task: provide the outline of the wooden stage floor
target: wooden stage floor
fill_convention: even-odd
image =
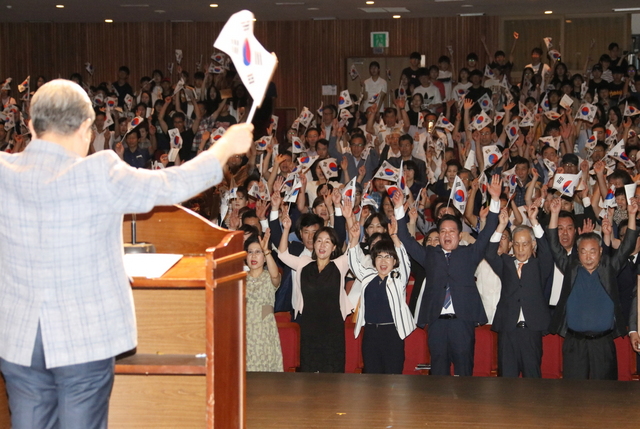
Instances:
[[[613,381],[580,381],[537,379],[512,379],[477,377],[445,377],[402,375],[270,373],[247,373],[247,429],[294,428],[365,428],[538,428],[636,428],[640,426],[640,383]]]

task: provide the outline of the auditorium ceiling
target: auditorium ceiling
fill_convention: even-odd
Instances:
[[[398,15],[400,19],[468,15],[545,17],[545,12],[552,11],[550,15],[559,17],[588,16],[617,13],[614,9],[635,9],[617,12],[640,13],[640,3],[636,0],[615,0],[611,1],[589,0],[379,0],[372,2],[361,0],[164,0],[0,0],[0,22],[103,22],[108,19],[114,22],[156,22],[225,21],[233,13],[242,9],[252,10],[258,20],[276,21],[299,20],[321,20],[388,19]]]

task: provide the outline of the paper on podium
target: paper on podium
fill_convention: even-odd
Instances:
[[[181,259],[183,255],[177,254],[140,253],[136,254],[124,254],[124,264],[126,273],[130,277],[158,278],[162,276],[174,265]]]

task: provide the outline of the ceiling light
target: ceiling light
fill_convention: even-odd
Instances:
[[[569,20],[565,20],[565,23],[572,23],[572,20],[568,19]]]
[[[401,18],[401,15],[393,15],[392,17],[395,19],[397,19]]]
[[[321,9],[315,7],[311,7],[306,10],[313,11],[317,11]]]
[[[217,8],[218,6],[218,4],[210,4],[209,6],[212,8]]]
[[[640,11],[640,7],[634,7],[630,8],[614,8],[613,11],[616,12],[625,12],[636,11]]]
[[[372,1],[366,1],[365,3],[368,5],[372,5],[376,2]]]
[[[65,7],[65,6],[61,4],[57,4],[59,5],[56,5],[56,9],[57,8],[61,9]]]
[[[163,10],[154,10],[155,13],[161,13],[159,14],[164,13],[167,11]]]
[[[470,8],[474,6],[470,4],[463,4],[465,5],[461,5],[461,7],[466,8]]]
[[[303,5],[306,3],[302,2],[276,2],[275,4],[279,6],[299,5]]]
[[[111,19],[105,19],[104,22],[107,23],[113,23],[113,20]]]
[[[485,14],[483,13],[462,13],[458,16],[465,17],[482,16]]]
[[[554,12],[550,10],[546,10],[548,11],[544,11],[544,14],[551,14]]]

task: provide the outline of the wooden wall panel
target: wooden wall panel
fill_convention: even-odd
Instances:
[[[573,54],[566,60],[570,69],[583,72],[585,63],[587,59],[592,38],[596,42],[591,54],[591,59],[589,67],[599,61],[599,58],[602,53],[608,53],[608,45],[612,42],[617,42],[620,46],[621,53],[629,48],[627,40],[630,40],[629,33],[628,16],[624,15],[618,15],[614,16],[592,18],[571,18],[569,23],[565,23],[565,28],[566,50]]]
[[[514,80],[518,81],[522,78],[520,72],[526,64],[530,63],[530,51],[535,47],[540,47],[546,52],[543,40],[544,36],[553,38],[554,49],[558,49],[563,55],[563,61],[573,73],[583,73],[592,39],[596,42],[591,54],[590,66],[598,62],[600,55],[608,52],[609,43],[615,41],[620,45],[621,50],[629,50],[630,38],[630,16],[625,14],[619,14],[608,16],[594,17],[557,16],[534,19],[512,18],[504,19],[502,24],[503,34],[503,44],[510,44],[513,40],[513,32],[517,31],[520,35],[514,58],[516,72],[512,76]]]
[[[481,36],[485,36],[490,50],[510,50],[512,28],[505,26],[505,40],[500,44],[501,22],[500,17],[451,17],[437,18],[336,21],[302,21],[256,22],[255,34],[268,50],[276,52],[280,63],[274,79],[278,89],[277,106],[317,109],[320,103],[336,103],[336,97],[321,97],[321,84],[334,84],[343,90],[347,85],[346,59],[350,57],[374,57],[369,46],[371,31],[389,31],[390,45],[382,57],[406,57],[416,50],[426,55],[428,65],[435,63],[440,55],[447,53],[446,45],[453,46],[456,71],[462,66],[468,52],[477,52],[483,65],[488,59],[481,44]],[[67,77],[73,72],[84,72],[84,62],[91,61],[95,68],[94,83],[115,80],[119,65],[128,65],[132,72],[131,83],[135,88],[140,77],[151,73],[152,69],[161,69],[166,75],[168,63],[175,61],[174,49],[183,49],[183,68],[193,74],[197,61],[203,56],[203,68],[208,67],[213,49],[212,44],[222,27],[223,23],[144,23],[53,24],[49,23],[0,23],[0,53],[4,61],[0,62],[0,78],[11,76],[14,80],[14,89],[28,74],[34,78],[41,73],[48,78]],[[582,33],[595,25],[600,33],[608,34],[610,25],[598,26],[590,21],[587,26],[567,36],[573,38],[583,38]],[[527,57],[531,48],[530,43],[519,43],[517,55]],[[518,23],[522,37],[523,20]],[[628,27],[630,22],[627,16],[623,19]],[[567,47],[573,47],[573,42],[567,41]]]

